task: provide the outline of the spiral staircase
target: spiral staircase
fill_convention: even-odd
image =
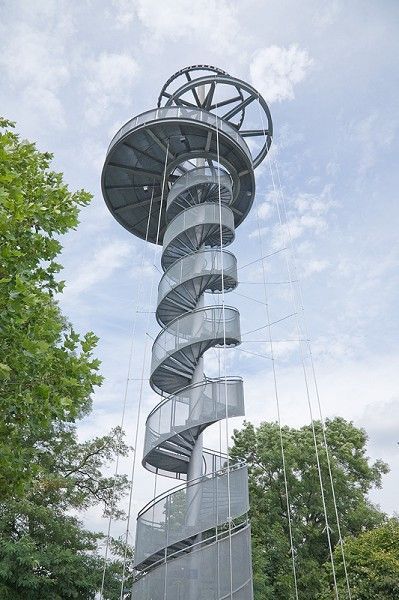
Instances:
[[[132,594],[133,600],[252,600],[252,586],[247,466],[243,461],[233,461],[221,453],[203,448],[203,432],[209,426],[221,420],[244,415],[243,380],[239,377],[222,376],[211,379],[204,374],[204,355],[210,348],[236,347],[241,341],[239,311],[224,304],[224,295],[238,285],[236,257],[226,249],[234,240],[236,228],[249,212],[255,193],[254,165],[267,154],[272,134],[270,114],[263,100],[252,87],[212,67],[197,66],[184,69],[169,80],[162,90],[158,108],[133,118],[116,134],[109,147],[103,173],[102,184],[104,197],[113,215],[129,231],[149,241],[163,244],[161,265],[164,272],[159,284],[156,317],[161,329],[153,344],[150,385],[162,398],[146,420],[143,465],[148,471],[183,481],[177,487],[157,497],[141,510],[137,519],[134,565],[136,574]],[[265,117],[260,128],[244,130],[246,106],[259,101]],[[260,151],[255,157],[244,140],[247,131],[252,137],[263,136]],[[236,95],[229,99],[229,94],[214,107],[216,90],[223,87]],[[222,303],[205,306],[204,293],[221,295]],[[222,102],[228,112],[224,119],[219,113]]]

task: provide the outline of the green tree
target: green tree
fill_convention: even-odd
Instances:
[[[91,356],[97,340],[92,332],[81,337],[64,318],[54,300],[54,295],[62,291],[64,283],[55,278],[61,267],[55,260],[62,248],[58,236],[77,226],[79,208],[90,202],[90,195],[83,191],[71,193],[62,179],[62,175],[50,170],[51,154],[37,152],[34,145],[20,140],[10,128],[10,124],[3,120],[1,124],[0,147],[0,300],[0,373],[1,377],[0,432],[0,493],[4,496],[23,492],[24,484],[37,475],[38,467],[36,456],[39,448],[35,441],[41,439],[51,423],[58,421],[71,422],[90,411],[90,395],[95,385],[102,381],[97,372],[99,362]]]
[[[399,522],[397,518],[393,518],[385,523],[369,531],[360,534],[356,537],[345,538],[345,556],[351,595],[355,600],[397,600],[399,596]],[[343,562],[341,553],[336,548],[334,555],[339,592],[339,596],[344,600],[348,599]],[[333,592],[327,593],[325,592],[319,597],[324,600],[329,600],[335,597]],[[329,582],[332,587],[331,563],[326,566]]]
[[[127,454],[121,430],[117,429],[104,436],[82,443],[77,441],[76,422],[90,412],[94,387],[103,381],[98,373],[99,361],[92,356],[97,340],[93,333],[79,335],[62,314],[56,300],[63,288],[63,282],[56,279],[61,267],[56,260],[62,248],[59,236],[77,226],[79,209],[88,204],[91,198],[87,191],[70,192],[61,175],[50,170],[51,154],[39,152],[34,145],[20,139],[9,122],[0,119],[0,464],[0,597],[6,599],[35,599],[94,598],[101,582],[103,561],[99,553],[104,536],[85,531],[78,518],[78,512],[99,504],[107,515],[121,516],[117,504],[127,485],[125,476],[105,477],[101,470],[118,454]],[[119,598],[121,567],[120,555],[125,549],[116,541],[112,541],[113,553],[106,580],[106,598]]]
[[[99,553],[99,547],[104,541],[103,535],[85,531],[77,518],[70,515],[71,509],[81,510],[98,504],[103,505],[105,514],[121,515],[115,506],[126,485],[125,477],[107,478],[102,476],[100,469],[115,453],[126,454],[127,450],[119,430],[82,444],[77,443],[74,430],[70,425],[67,430],[47,440],[40,458],[41,462],[40,475],[31,485],[30,491],[22,498],[14,499],[0,504],[0,597],[6,599],[39,599],[94,598],[101,584],[103,560]],[[123,546],[112,540],[113,557],[106,573],[105,598],[119,599],[122,565],[119,559],[124,552]],[[130,580],[130,554],[126,585]]]
[[[1,533],[0,548],[0,597],[4,600],[35,600],[94,599],[101,585],[103,564],[103,559],[97,551],[104,536],[84,530],[77,519],[67,515],[62,510],[40,506],[31,502],[19,501],[0,506],[0,522]],[[113,558],[107,567],[104,598],[115,600],[119,598],[122,566],[120,560]],[[129,570],[125,582],[126,588],[131,580]]]
[[[273,600],[294,598],[293,591],[292,559],[290,549],[287,509],[282,462],[279,426],[275,423],[263,423],[257,428],[247,422],[242,430],[234,432],[233,456],[245,458],[248,464],[253,543],[254,582],[256,600]],[[312,430],[309,425],[298,429],[284,427],[282,432],[284,445],[296,566],[300,598],[316,598],[322,587],[323,565],[329,557],[319,479]],[[364,431],[340,418],[326,421],[326,431],[341,528],[343,535],[356,535],[365,529],[370,529],[384,520],[384,515],[367,500],[367,494],[373,486],[380,486],[382,474],[387,472],[387,465],[380,461],[371,464],[366,454],[367,437]],[[315,428],[320,457],[322,476],[333,546],[339,542],[327,465],[327,458],[322,442],[322,432],[320,423],[316,423]]]

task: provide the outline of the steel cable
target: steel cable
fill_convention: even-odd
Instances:
[[[315,389],[320,419],[322,427],[323,441],[325,447],[327,463],[331,488],[340,547],[343,563],[346,584],[349,600],[352,599],[348,573],[345,554],[344,543],[341,531],[341,527],[336,498],[335,487],[332,472],[330,453],[326,434],[325,419],[323,414],[312,351],[310,341],[305,315],[301,283],[297,273],[296,264],[296,257],[293,246],[291,249],[294,266],[294,272],[298,286],[299,293],[300,307],[302,311],[305,339],[309,355],[311,367],[312,377]],[[288,222],[286,204],[281,182],[277,161],[274,162],[279,184],[279,194],[282,202],[286,224]],[[290,246],[292,246],[292,240],[289,239]]]
[[[302,344],[300,344],[299,348],[308,406],[310,418],[318,474],[325,524],[325,530],[327,537],[328,546],[332,569],[336,600],[340,600],[337,586],[336,575],[331,536],[331,529],[329,523],[327,507],[323,480],[320,459],[318,444],[315,427],[315,422],[310,394],[308,378]],[[271,160],[269,155],[268,159],[273,188],[275,204],[277,211],[280,226],[284,232],[284,226],[277,197],[277,192],[273,173],[271,165]],[[299,320],[299,310],[294,292],[293,285],[290,285],[291,293],[291,297],[295,311],[297,315],[296,324],[298,338],[302,338],[302,333]],[[294,280],[293,279],[289,262],[285,256],[286,267],[290,281]]]
[[[230,461],[229,451],[228,398],[227,385],[226,362],[226,358],[224,354],[223,360],[224,370],[225,408],[225,428],[227,463],[227,479],[228,501],[228,518],[229,540],[230,585],[230,598],[233,600],[232,544],[231,536],[232,532],[231,507]],[[221,185],[220,180],[220,157],[219,134],[219,123],[218,125],[219,116],[216,119],[216,142],[217,152],[218,174],[218,195],[219,217],[220,245],[221,266],[222,278],[222,291],[221,296],[223,327],[223,348],[226,349],[226,330],[225,307],[224,267],[223,242],[222,217]]]
[[[133,380],[130,376],[131,372],[137,322],[137,316],[141,312],[137,310],[140,305],[140,301],[142,290],[142,281],[140,277],[139,285],[137,289],[136,300],[135,304],[136,308],[132,327],[128,363],[127,375],[124,392],[121,421],[120,426],[120,434],[121,434],[124,426],[126,410],[129,382]],[[105,581],[112,524],[112,512],[110,513],[108,523],[106,547],[104,557],[104,561],[100,593],[100,600],[102,600],[104,591]],[[116,459],[114,474],[114,484],[112,492],[112,498],[114,498],[116,486],[116,481],[119,471],[119,466],[120,452],[118,451]],[[150,207],[146,229],[146,237],[145,241],[147,242],[154,192],[154,188],[153,186],[150,202]],[[140,272],[143,269],[145,256],[147,255],[147,245],[145,245],[142,250],[141,257]]]

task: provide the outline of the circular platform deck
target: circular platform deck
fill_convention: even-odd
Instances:
[[[193,159],[202,158],[210,165],[218,166],[217,136],[219,140],[219,164],[230,174],[233,184],[233,194],[231,204],[236,228],[241,223],[251,208],[255,192],[255,185],[251,153],[245,141],[233,126],[204,110],[194,108],[164,107],[145,112],[126,123],[114,137],[108,149],[102,175],[102,188],[104,197],[109,209],[117,221],[129,231],[145,240],[148,225],[147,241],[162,244],[166,224],[166,202],[168,191],[176,180],[190,169],[196,167]],[[158,234],[159,212],[161,208],[159,232]]]

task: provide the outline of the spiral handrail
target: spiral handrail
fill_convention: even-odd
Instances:
[[[230,281],[228,269],[225,282],[223,247],[230,243],[234,235],[234,220],[229,204],[232,200],[231,189],[227,202],[220,207],[219,193],[208,194],[219,175],[214,172],[208,174],[194,170],[183,175],[172,186],[167,198],[168,214],[173,215],[165,230],[161,263],[164,273],[159,286],[159,299],[156,313],[162,329],[153,343],[150,384],[158,393],[171,395],[154,409],[147,419],[145,437],[143,465],[156,471],[188,477],[190,461],[198,440],[205,428],[221,419],[244,414],[242,379],[219,377],[211,380],[198,371],[202,356],[210,347],[240,344],[239,314],[236,308],[225,306],[202,306],[201,301],[205,288],[212,292],[232,289],[237,283],[235,255],[229,254],[234,273]],[[232,519],[242,517],[248,510],[247,469],[245,463],[239,462],[202,474],[150,503],[138,516],[136,533],[135,566],[138,571],[154,569],[163,555],[168,563],[169,555],[198,544],[198,536],[203,539]],[[181,405],[186,407],[184,422],[176,423],[176,415],[182,414]],[[172,279],[174,283],[165,293],[165,278]],[[162,433],[155,423],[165,420],[163,413],[167,414]],[[211,258],[211,263],[204,269],[206,258]],[[230,402],[226,406],[226,385]],[[178,300],[171,306],[174,295],[178,295]],[[185,263],[191,264],[191,269],[184,269]],[[200,262],[202,269],[192,268]],[[206,202],[199,201],[206,194]]]
[[[244,415],[243,380],[227,374],[212,379],[204,374],[203,356],[210,348],[235,346],[241,343],[239,310],[224,304],[205,305],[204,293],[223,294],[236,288],[238,282],[236,257],[225,248],[233,242],[236,228],[249,212],[255,194],[253,157],[242,135],[259,134],[260,126],[240,133],[239,126],[215,114],[214,106],[225,106],[229,116],[238,113],[240,127],[246,117],[246,107],[257,99],[269,115],[267,105],[252,87],[210,67],[204,67],[207,76],[201,79],[201,65],[184,69],[170,79],[162,93],[168,105],[142,114],[126,123],[113,138],[108,150],[102,178],[103,195],[114,217],[130,231],[152,242],[163,244],[161,263],[163,274],[159,283],[156,317],[161,329],[152,346],[150,385],[162,398],[147,417],[142,465],[149,471],[183,481],[177,487],[154,498],[138,513],[134,561],[135,575],[132,592],[133,600],[253,600],[252,588],[247,467],[244,461],[231,461],[226,455],[204,448],[202,439],[205,429],[218,421]],[[228,89],[237,91],[236,97],[212,104],[217,85],[227,85]],[[170,93],[168,85],[180,81],[182,76],[188,79],[198,78],[198,85],[185,83]],[[210,86],[204,98],[200,98],[203,81]],[[186,100],[186,91],[194,94],[195,103]],[[262,156],[270,146],[269,138]],[[273,130],[269,119],[269,133]]]

